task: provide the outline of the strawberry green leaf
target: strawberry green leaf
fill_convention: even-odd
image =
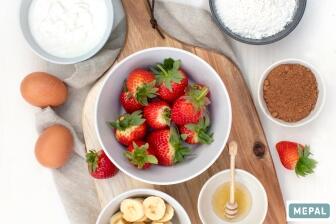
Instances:
[[[186,156],[190,154],[190,152],[191,152],[189,148],[181,144],[177,146],[175,146],[175,150],[174,163],[178,163],[183,161]]]
[[[163,64],[156,64],[155,67],[151,68],[156,77],[156,78],[158,85],[164,84],[164,86],[170,90],[172,93],[172,84],[175,83],[181,83],[181,82],[184,78],[179,69],[180,69],[181,65],[181,60],[175,60],[171,58],[168,58],[164,60]]]
[[[124,156],[129,159],[129,160],[132,164],[136,166],[140,169],[144,167],[144,165],[149,163],[152,164],[157,164],[158,162],[157,158],[153,155],[149,155],[148,152],[149,145],[147,143],[143,145],[139,146],[134,142],[133,143],[133,148],[134,148],[132,152],[126,151],[128,152],[124,152]]]
[[[142,111],[138,110],[139,111],[136,111],[131,114],[125,114],[119,117],[120,118],[115,121],[109,123],[110,126],[116,129],[121,130],[125,130],[133,126],[137,126],[142,124],[146,121],[145,120],[142,116]]]
[[[303,147],[299,145],[298,146],[299,159],[298,161],[295,168],[295,171],[298,176],[303,176],[303,177],[313,173],[315,168],[316,168],[317,162],[317,161],[309,157],[312,155],[310,151],[310,147],[309,146],[305,146]]]
[[[174,159],[174,163],[178,163],[184,160],[185,157],[191,153],[189,152],[191,152],[189,148],[183,145],[181,138],[181,137],[177,131],[178,130],[174,127],[171,127],[170,132],[170,136],[169,143],[171,144],[175,151]]]
[[[181,136],[182,140],[186,140],[188,136],[187,134],[181,134]]]
[[[189,124],[185,125],[186,128],[192,131],[193,131],[197,130],[198,126],[197,124]]]
[[[97,152],[93,150],[90,150],[86,155],[86,161],[88,164],[88,168],[90,173],[95,172],[96,168],[97,170],[98,165],[99,157]]]
[[[140,87],[137,88],[135,96],[138,102],[142,105],[148,105],[148,98],[154,98],[156,97],[156,93],[158,89],[155,87],[156,83],[155,79],[153,82],[144,84]]]
[[[210,120],[208,115],[207,114],[202,118],[201,118],[197,124],[188,124],[184,126],[191,131],[195,132],[197,136],[199,143],[204,144],[210,144],[214,141],[213,138],[213,133],[211,133],[209,132]]]
[[[178,133],[176,128],[175,127],[171,127],[170,130],[170,137],[169,141],[172,145],[179,144],[181,141],[181,139]]]
[[[170,125],[171,119],[171,110],[168,106],[166,107],[165,107],[163,111],[163,115],[162,115],[164,120],[166,121],[167,125]]]
[[[200,119],[205,122],[202,123],[202,125],[203,127],[208,128],[210,125],[210,119],[208,113],[207,113],[204,118],[205,119]]]
[[[158,164],[158,159],[153,155],[148,155],[147,158],[146,162],[149,163],[154,164]]]
[[[127,158],[131,160],[133,157],[133,153],[129,152],[124,152],[124,156]]]
[[[200,86],[196,84],[191,84],[193,85],[189,85],[187,89],[185,98],[190,102],[192,103],[195,108],[199,110],[203,110],[206,106],[210,104],[210,101],[208,97],[207,96],[209,92],[209,89],[206,87],[205,86],[201,87]]]
[[[213,133],[208,133],[203,130],[200,130],[197,134],[198,138],[200,143],[205,144],[210,144],[214,141],[213,138]]]
[[[174,63],[175,63],[174,59],[170,58],[166,58],[165,60],[164,58],[163,67],[167,70],[169,70],[173,68],[174,67]]]
[[[173,68],[172,69],[176,71],[181,67],[181,60],[175,60],[173,63]]]

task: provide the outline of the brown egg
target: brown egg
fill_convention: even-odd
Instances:
[[[21,83],[21,93],[24,99],[29,103],[33,105],[38,107],[57,106],[62,105],[66,101],[68,93],[66,85],[62,81],[56,77],[44,72],[35,72],[26,76]]]
[[[63,126],[58,124],[49,127],[45,129],[39,137],[36,143],[35,148],[35,155],[39,163],[44,166],[50,168],[59,168],[65,165],[69,159],[72,153],[73,149],[73,137],[69,129]]]

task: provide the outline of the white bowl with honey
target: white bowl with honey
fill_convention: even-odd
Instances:
[[[203,224],[227,224],[231,223],[240,224],[262,224],[267,214],[268,202],[266,191],[258,179],[251,174],[243,170],[236,169],[235,179],[236,178],[235,198],[238,205],[238,212],[234,219],[230,219],[225,216],[225,205],[229,199],[230,183],[230,170],[225,170],[216,174],[206,182],[201,191],[198,200],[198,212]]]

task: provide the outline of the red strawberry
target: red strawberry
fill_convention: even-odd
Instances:
[[[179,131],[180,129],[181,136],[184,141],[190,144],[200,144],[198,143],[205,144],[211,144],[213,141],[213,133],[209,133],[209,131],[210,121],[208,116],[203,117],[205,118],[201,118],[197,124],[189,124],[182,126],[180,126]]]
[[[180,126],[191,123],[198,123],[199,120],[203,115],[206,110],[206,107],[210,102],[207,96],[208,92],[209,92],[208,88],[204,86],[200,90],[198,85],[193,84],[188,87],[187,91],[185,96],[182,96],[176,100],[172,107],[171,120],[175,123]]]
[[[168,58],[164,60],[163,64],[158,64],[152,69],[156,77],[158,88],[158,93],[159,97],[166,101],[171,102],[175,101],[180,96],[184,95],[185,90],[188,85],[188,80],[187,76],[184,71],[180,68],[181,64],[181,60],[173,60],[172,58]]]
[[[105,179],[113,176],[117,174],[118,170],[118,169],[108,158],[103,150],[98,151],[90,150],[86,155],[86,160],[88,164],[88,168],[91,175],[93,177],[97,179]]]
[[[175,128],[171,127],[171,128],[162,129],[153,131],[148,137],[148,142],[150,146],[153,150],[155,155],[158,160],[159,164],[165,166],[171,166],[182,161],[183,161],[184,157],[188,155],[190,151],[188,147],[183,146],[181,139]]]
[[[145,120],[142,116],[141,111],[136,111],[131,114],[124,114],[121,116],[115,121],[114,122],[110,122],[110,124],[114,129],[115,127],[115,134],[116,138],[120,143],[128,146],[129,145],[134,141],[142,139],[145,137],[147,128],[146,125]]]
[[[120,96],[120,102],[123,107],[126,111],[127,113],[131,113],[142,108],[143,107],[134,97],[128,90],[125,84],[124,85],[124,86]]]
[[[147,70],[141,69],[136,69],[130,73],[127,79],[126,84],[128,90],[135,98],[139,103],[143,105],[147,105],[148,104],[148,100],[149,98],[153,98],[156,96],[157,88],[155,88],[156,81],[153,73]]]
[[[167,102],[161,101],[156,101],[149,103],[144,109],[144,116],[148,125],[154,129],[161,129],[167,127],[170,123],[170,114],[171,110]]]
[[[149,144],[138,140],[139,141],[135,141],[130,145],[129,145],[127,149],[128,151],[123,154],[128,158],[130,162],[138,168],[141,169],[146,169],[150,168],[152,164],[158,164],[158,161],[153,152],[149,146]]]
[[[276,144],[276,148],[278,152],[281,162],[285,168],[291,170],[295,169],[296,174],[299,176],[305,176],[314,172],[314,168],[316,167],[317,161],[311,158],[310,157],[311,153],[310,151],[310,147],[306,145],[306,146],[293,142],[287,141],[281,141]]]

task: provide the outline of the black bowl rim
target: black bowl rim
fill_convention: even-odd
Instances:
[[[239,35],[233,32],[222,22],[217,13],[215,9],[214,2],[216,0],[209,0],[209,4],[211,13],[213,18],[223,32],[232,38],[240,42],[253,45],[264,45],[273,43],[278,41],[284,38],[290,34],[297,26],[301,20],[304,14],[306,8],[307,0],[296,0],[298,1],[298,5],[297,10],[294,16],[293,21],[286,25],[284,29],[278,33],[268,37],[260,39],[256,39],[246,38]]]

